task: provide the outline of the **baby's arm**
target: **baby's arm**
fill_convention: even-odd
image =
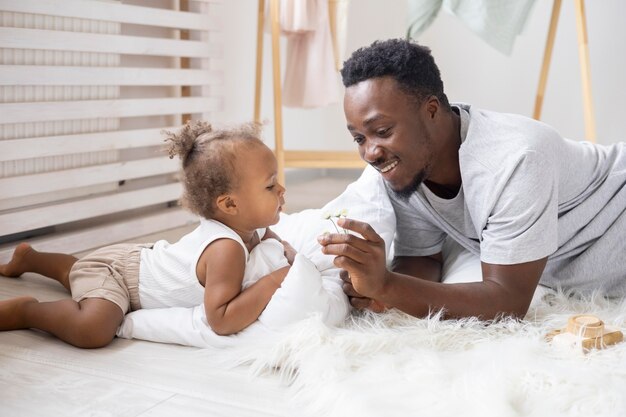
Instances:
[[[256,320],[264,309],[272,296],[280,286],[290,267],[279,269],[261,278],[243,291],[241,290],[246,261],[244,251],[239,243],[230,239],[219,239],[210,244],[204,251],[199,260],[197,270],[199,278],[204,278],[205,293],[204,299],[207,321],[215,333],[221,335],[227,335],[239,332]]]

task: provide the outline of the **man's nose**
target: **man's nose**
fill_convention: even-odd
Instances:
[[[363,156],[364,161],[368,163],[373,164],[380,160],[383,154],[382,150],[375,141],[368,141],[364,147],[364,151]]]

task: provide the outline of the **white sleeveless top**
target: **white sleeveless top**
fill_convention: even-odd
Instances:
[[[202,219],[199,226],[195,230],[181,238],[178,242],[171,244],[164,240],[160,240],[155,243],[152,249],[146,248],[141,251],[139,279],[139,297],[142,308],[185,307],[192,307],[202,304],[204,299],[204,288],[198,280],[196,273],[196,267],[200,256],[208,245],[217,239],[226,238],[234,240],[241,244],[244,251],[247,264],[249,253],[240,236],[227,226],[217,221]],[[257,232],[261,238],[265,229]]]

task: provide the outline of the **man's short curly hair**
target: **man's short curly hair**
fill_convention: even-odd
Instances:
[[[383,41],[376,41],[369,46],[356,50],[345,63],[341,71],[343,83],[346,88],[372,78],[389,76],[395,79],[403,91],[417,98],[417,102],[421,103],[425,98],[432,95],[436,96],[445,107],[449,109],[449,103],[445,94],[439,70],[429,48],[407,40],[399,39],[392,39]]]

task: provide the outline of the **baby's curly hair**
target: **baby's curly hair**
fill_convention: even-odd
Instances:
[[[250,145],[261,143],[261,124],[253,122],[242,124],[231,128],[215,129],[208,122],[199,120],[189,121],[177,132],[162,131],[166,136],[166,149],[170,157],[179,156],[182,162],[182,180],[184,187],[184,192],[181,199],[182,205],[194,213],[208,219],[213,218],[217,208],[215,202],[217,197],[227,193],[237,187],[238,181],[235,171],[235,144],[242,141]]]
[[[404,39],[391,39],[383,41],[375,41],[369,46],[358,49],[345,61],[341,72],[343,83],[346,88],[372,78],[390,76],[396,80],[403,91],[415,97],[418,104],[431,95],[435,95],[446,108],[450,109],[449,103],[445,93],[439,70],[429,48]]]

